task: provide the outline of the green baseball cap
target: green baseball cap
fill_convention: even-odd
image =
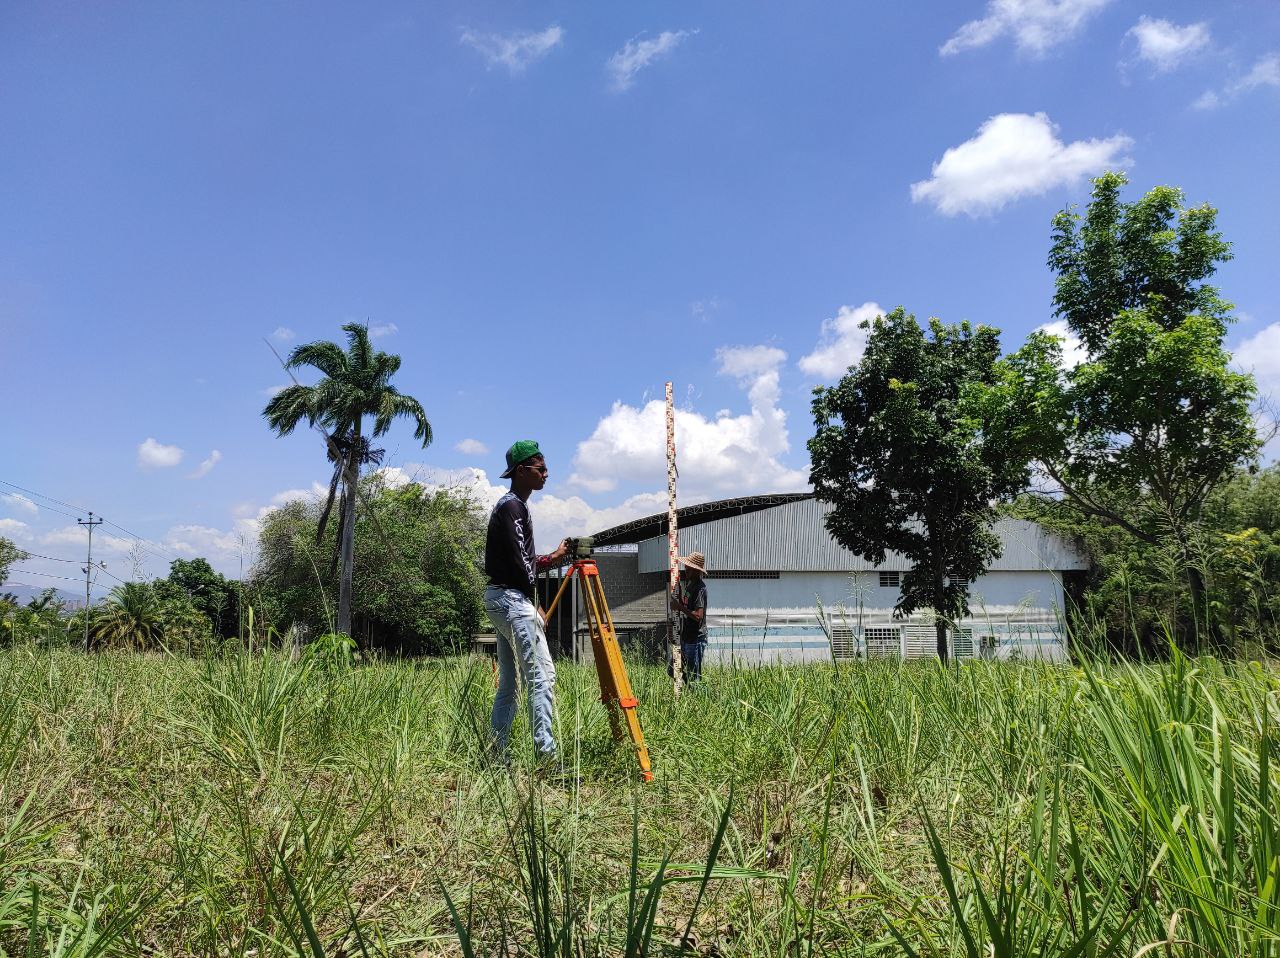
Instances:
[[[541,454],[537,441],[531,440],[518,440],[506,452],[507,470],[501,474],[500,478],[510,478],[516,467],[532,458]]]

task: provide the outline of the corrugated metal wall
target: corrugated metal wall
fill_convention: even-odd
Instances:
[[[861,559],[837,544],[825,529],[824,519],[831,506],[812,499],[777,506],[750,514],[723,518],[679,531],[681,553],[700,551],[707,557],[709,568],[725,570],[833,571],[908,570],[911,563],[891,552],[879,567]],[[1087,560],[1065,539],[1027,520],[1000,520],[994,529],[1005,545],[1001,557],[992,563],[991,570],[1079,570],[1087,568]],[[643,573],[658,572],[666,568],[666,537],[660,536],[639,543],[638,569]]]

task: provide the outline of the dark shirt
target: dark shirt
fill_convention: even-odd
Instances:
[[[534,584],[537,573],[551,564],[548,558],[536,556],[531,519],[527,504],[511,491],[500,497],[491,514],[487,530],[484,568],[490,584],[517,590],[532,601],[536,598]]]
[[[707,626],[705,613],[707,608],[707,590],[704,580],[682,579],[679,584],[679,597],[689,610],[702,610],[704,614],[700,620],[691,615],[686,614],[682,616],[681,640],[686,643],[707,641]]]

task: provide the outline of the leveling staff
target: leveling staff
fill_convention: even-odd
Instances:
[[[548,556],[536,556],[528,500],[532,492],[543,489],[548,476],[545,460],[535,440],[519,440],[506,453],[507,470],[501,476],[511,480],[510,491],[502,496],[491,513],[486,538],[485,569],[489,582],[484,595],[485,605],[496,632],[499,681],[491,718],[495,753],[505,759],[511,726],[516,712],[516,663],[528,698],[533,743],[539,756],[554,756],[557,748],[552,729],[553,693],[556,675],[545,635],[543,620],[535,605],[535,579],[539,571],[564,563],[568,551],[567,540]]]

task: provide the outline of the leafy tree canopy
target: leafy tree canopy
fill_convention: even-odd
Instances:
[[[191,560],[173,559],[167,578],[154,583],[157,596],[162,599],[182,598],[208,619],[215,634],[224,638],[236,637],[239,633],[239,613],[240,607],[237,584],[213,569],[205,558],[198,558]]]
[[[936,612],[939,655],[947,656],[946,622],[968,614],[968,586],[999,553],[1000,543],[990,528],[996,517],[994,503],[1013,496],[1027,484],[1027,460],[999,432],[987,429],[967,398],[974,385],[992,386],[1000,350],[998,329],[930,320],[928,333],[901,307],[871,323],[865,356],[833,387],[816,389],[812,406],[817,432],[808,445],[812,460],[811,481],[819,498],[834,505],[825,523],[839,543],[870,562],[883,562],[889,550],[905,555],[914,565],[904,578],[896,612],[902,616],[924,607]]]
[[[1086,515],[1116,526],[1149,545],[1172,542],[1180,554],[1193,596],[1204,594],[1203,570],[1194,549],[1195,531],[1206,499],[1257,453],[1258,442],[1250,407],[1255,391],[1252,377],[1233,371],[1223,342],[1232,309],[1206,281],[1231,252],[1216,227],[1216,211],[1208,206],[1185,208],[1181,191],[1160,186],[1131,204],[1119,200],[1124,176],[1110,173],[1095,180],[1092,201],[1084,215],[1068,209],[1056,215],[1049,264],[1057,274],[1054,311],[1083,343],[1087,359],[1073,368],[1064,368],[1061,341],[1039,331],[1001,366],[998,385],[985,390],[983,404],[993,428],[1020,444],[1052,483],[1052,489]]]
[[[353,600],[353,634],[366,647],[409,653],[447,651],[470,639],[483,617],[483,578],[480,572],[486,518],[480,505],[463,489],[430,489],[414,483],[392,488],[377,473],[360,480]],[[315,540],[322,504],[296,500],[271,513],[264,521],[259,540],[259,555],[246,588],[247,597],[281,632],[296,622],[318,634],[332,631],[337,576],[328,564],[336,531],[331,526],[318,546]]]
[[[0,537],[0,584],[6,579],[10,566],[24,557],[25,553],[17,547],[15,543],[4,537]]]

